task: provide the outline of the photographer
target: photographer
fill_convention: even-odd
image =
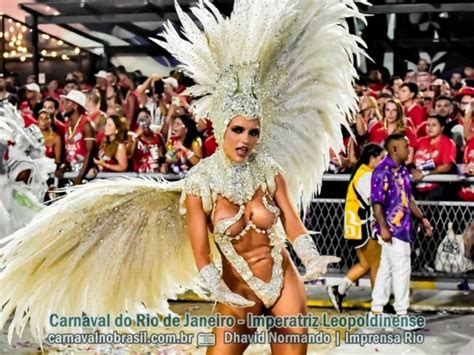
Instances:
[[[140,173],[160,173],[160,165],[164,162],[165,148],[163,139],[161,134],[153,132],[150,127],[151,125],[151,118],[150,113],[146,108],[142,108],[139,112],[137,120],[139,128],[130,134],[132,139],[128,147],[128,155],[132,162],[134,171]]]

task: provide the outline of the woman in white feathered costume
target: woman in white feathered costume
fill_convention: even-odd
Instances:
[[[24,129],[24,122],[19,112],[7,100],[0,101],[0,238],[7,236],[27,224],[41,209],[41,203],[47,190],[47,184],[48,174],[55,170],[54,161],[46,157],[43,137],[38,127],[34,125]]]
[[[183,28],[184,40],[169,23],[162,39],[156,41],[178,59],[197,84],[188,91],[193,96],[204,96],[197,102],[195,113],[212,119],[220,149],[213,155],[195,166],[184,180],[174,183],[139,179],[99,181],[80,188],[46,209],[25,228],[11,236],[1,250],[0,302],[4,307],[0,314],[0,327],[14,311],[9,336],[16,330],[21,334],[28,321],[38,342],[49,330],[48,317],[52,313],[70,316],[115,314],[134,311],[137,304],[142,303],[150,310],[161,314],[169,312],[167,300],[190,288],[200,293],[202,285],[210,291],[211,299],[219,302],[218,312],[244,319],[249,312],[256,314],[293,315],[306,312],[306,299],[303,284],[284,247],[285,238],[289,239],[306,268],[304,279],[314,279],[326,272],[327,263],[336,262],[338,257],[321,257],[300,219],[292,201],[303,207],[309,204],[328,162],[329,148],[340,151],[342,143],[340,126],[355,109],[353,54],[360,54],[359,39],[348,33],[346,17],[360,17],[353,0],[236,0],[231,17],[225,19],[209,1],[203,0],[190,10],[203,26],[203,31],[176,5]],[[223,328],[217,328],[217,345],[209,352],[222,353],[242,353],[246,344],[223,344]],[[305,344],[272,344],[272,351],[284,353],[305,353]],[[222,276],[212,261],[211,246],[216,243],[218,251],[214,256],[222,256]],[[271,331],[306,334],[307,327],[275,329]],[[244,324],[232,330],[242,333],[255,331]]]

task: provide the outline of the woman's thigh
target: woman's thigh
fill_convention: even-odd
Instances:
[[[213,333],[215,336],[216,345],[207,349],[207,354],[227,354],[231,355],[236,354],[243,354],[250,343],[235,341],[237,337],[234,335],[253,334],[258,329],[248,327],[246,323],[248,313],[251,313],[255,315],[259,315],[263,313],[265,309],[261,302],[257,302],[256,305],[250,308],[238,308],[225,305],[220,303],[217,305],[216,312],[223,316],[230,316],[235,319],[234,326],[230,327],[217,327],[213,329]],[[242,319],[245,322],[237,322]]]
[[[291,261],[285,249],[284,251],[283,269],[284,275],[284,282],[282,292],[280,297],[275,304],[269,310],[269,314],[274,317],[283,316],[296,316],[299,314],[307,314],[306,299],[306,294],[303,282],[294,265]],[[279,344],[271,344],[272,354],[306,354],[307,350],[307,344]],[[283,327],[281,328],[274,328],[270,331],[280,334],[308,334],[308,327]]]
[[[366,260],[371,269],[373,268],[377,269],[380,262],[381,248],[377,241],[378,240],[370,239],[366,246],[363,252],[365,260]]]

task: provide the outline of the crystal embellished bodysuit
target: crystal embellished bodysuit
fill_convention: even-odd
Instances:
[[[282,258],[281,252],[285,244],[285,236],[279,219],[280,209],[271,204],[276,187],[275,182],[275,176],[281,172],[281,168],[271,159],[262,155],[255,155],[249,158],[247,162],[239,165],[231,163],[224,155],[220,149],[212,156],[204,160],[194,168],[186,178],[185,186],[181,198],[182,213],[185,213],[184,202],[187,194],[191,194],[201,197],[204,211],[214,219],[215,206],[220,195],[239,207],[238,211],[233,217],[221,219],[214,223],[213,234],[216,243],[224,256],[247,284],[262,301],[266,307],[271,307],[280,296],[283,283]],[[232,242],[244,238],[251,229],[269,239],[273,261],[272,276],[268,283],[255,276],[250,269],[249,265],[243,257],[237,253]],[[245,223],[243,228],[237,233],[231,233],[232,228],[244,219],[245,205],[252,200],[259,189],[263,192],[262,202],[265,209],[273,214],[274,219],[270,229],[260,229],[251,218]]]

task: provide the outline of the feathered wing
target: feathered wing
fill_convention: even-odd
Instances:
[[[342,147],[341,124],[346,124],[346,117],[355,110],[356,98],[352,86],[353,79],[356,75],[353,60],[363,53],[363,40],[349,33],[346,19],[351,18],[364,19],[358,11],[354,0],[236,0],[230,18],[224,18],[209,0],[201,0],[190,10],[202,25],[202,31],[176,2],[177,11],[182,25],[182,35],[178,33],[171,23],[167,25],[161,40],[154,40],[181,62],[182,66],[198,84],[187,91],[194,96],[208,95],[196,103],[195,113],[206,117],[213,103],[213,94],[220,83],[219,74],[231,65],[260,62],[261,104],[263,108],[261,149],[272,157],[286,170],[291,194],[295,201],[303,207],[307,206],[320,185],[322,176],[329,163],[328,157],[330,148],[339,151]],[[219,117],[209,117],[218,124]]]
[[[142,303],[147,309],[162,314],[169,313],[168,299],[173,299],[189,288],[201,293],[199,275],[196,269],[184,219],[178,212],[179,207],[180,183],[170,183],[144,179],[118,179],[93,182],[77,189],[41,212],[27,226],[1,241],[3,245],[0,250],[0,313],[0,330],[13,312],[15,314],[9,329],[10,341],[14,331],[21,334],[29,321],[32,334],[39,343],[49,329],[49,316],[54,313],[67,316],[80,316],[84,313],[93,316],[130,312],[134,313],[138,304]]]

